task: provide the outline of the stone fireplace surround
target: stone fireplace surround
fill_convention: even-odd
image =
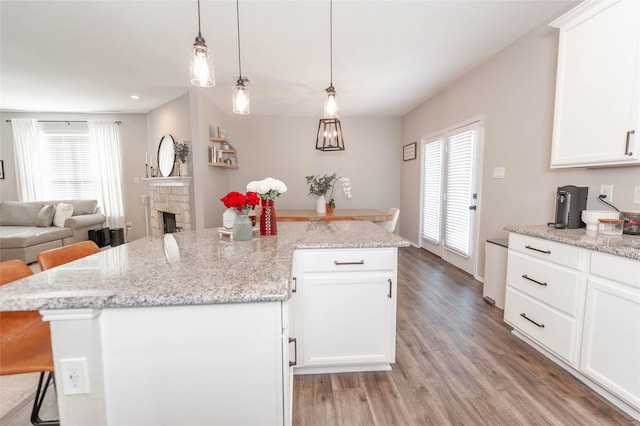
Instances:
[[[192,224],[191,215],[192,209],[191,190],[191,177],[162,177],[158,178],[149,178],[143,179],[148,183],[149,189],[149,197],[150,219],[149,223],[150,235],[155,236],[160,236],[164,234],[163,212],[172,213],[176,215],[176,228],[181,229],[188,230],[192,229]]]

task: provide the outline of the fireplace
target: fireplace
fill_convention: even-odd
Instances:
[[[178,228],[176,225],[176,214],[173,213],[163,212],[162,213],[164,227],[163,228],[165,234],[178,232]]]
[[[190,191],[191,177],[168,177],[164,178],[146,178],[145,180],[149,186],[149,196],[150,218],[149,224],[151,236],[161,236],[166,233],[176,232],[179,230],[188,230],[193,229],[192,219],[192,207],[193,203]]]

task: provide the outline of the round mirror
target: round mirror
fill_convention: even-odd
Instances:
[[[175,163],[174,138],[170,135],[166,133],[161,139],[158,149],[158,164],[159,170],[162,176],[166,177],[170,176],[173,171]]]

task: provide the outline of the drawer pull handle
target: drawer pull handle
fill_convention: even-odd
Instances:
[[[294,361],[289,361],[289,366],[296,366],[297,364],[297,340],[298,339],[289,337],[288,341],[290,342],[288,343],[294,343]]]
[[[522,313],[519,315],[537,326],[541,328],[545,328],[545,325],[543,324],[541,324],[527,317],[525,313]]]
[[[544,250],[538,249],[534,247],[528,245],[524,247],[526,248],[535,251],[540,252],[546,254],[551,254],[551,251],[549,250]]]
[[[525,274],[521,276],[523,278],[530,281],[542,286],[546,286],[549,285],[545,282],[541,282],[536,280],[529,277]]]
[[[388,298],[392,299],[392,280],[390,279],[388,279],[389,289]]]
[[[364,260],[361,260],[357,262],[341,262],[336,260],[335,262],[334,260],[334,264],[339,266],[346,265],[364,265]]]

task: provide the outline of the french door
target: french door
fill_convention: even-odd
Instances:
[[[449,263],[475,276],[477,267],[477,225],[479,173],[478,163],[482,147],[482,123],[478,121],[446,131],[422,141],[422,160],[421,247],[433,252]]]

